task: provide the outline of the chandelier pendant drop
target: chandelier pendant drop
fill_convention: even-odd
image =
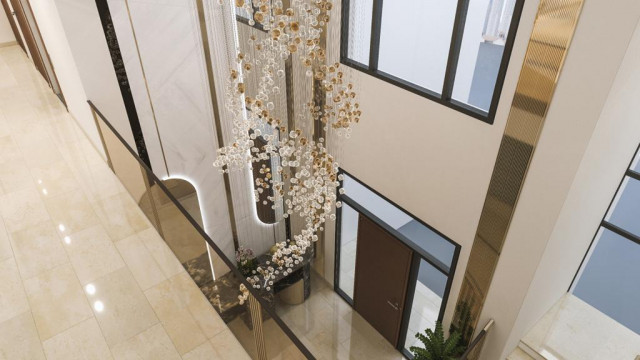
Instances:
[[[235,66],[227,80],[225,105],[232,120],[232,142],[218,150],[218,157],[214,163],[224,173],[246,169],[249,164],[256,165],[272,159],[280,159],[276,169],[262,164],[259,170],[260,177],[255,180],[255,197],[257,202],[265,191],[271,194],[267,199],[273,209],[282,207],[283,217],[298,216],[304,221],[304,228],[291,239],[277,243],[277,249],[267,267],[260,267],[247,280],[256,288],[270,290],[276,275],[292,273],[292,268],[303,261],[303,256],[322,230],[327,219],[336,219],[332,208],[342,206],[336,197],[341,178],[338,174],[339,165],[325,145],[325,138],[308,130],[322,128],[324,133],[331,131],[332,139],[349,138],[352,125],[359,122],[361,114],[353,84],[347,81],[339,63],[326,65],[326,49],[321,46],[321,38],[330,19],[329,14],[334,4],[325,0],[291,0],[290,7],[285,7],[282,0],[233,0],[235,6],[244,9],[249,15],[249,25],[259,24],[268,34],[261,40],[252,35],[248,44],[253,50],[254,56],[238,51]],[[277,78],[285,78],[284,60],[298,61],[304,66],[309,88],[315,89],[303,103],[304,110],[296,116],[294,128],[287,128],[287,122],[276,117],[276,96],[282,91],[275,85]],[[245,78],[251,72],[259,73],[255,97],[249,96]],[[260,136],[267,145],[257,145],[255,139]],[[241,302],[246,299],[248,292],[244,289]]]

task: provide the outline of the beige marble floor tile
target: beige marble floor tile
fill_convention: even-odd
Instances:
[[[180,360],[181,358],[171,340],[160,323],[128,340],[112,347],[112,353],[115,360]]]
[[[128,268],[123,268],[107,275],[85,286],[85,293],[93,308],[95,316],[102,330],[108,345],[112,347],[134,336],[158,323],[158,319]]]
[[[48,124],[42,119],[35,118],[34,120],[20,122],[18,126],[14,126],[11,136],[12,136],[16,144],[21,148],[31,148],[42,141],[50,140]]]
[[[138,283],[141,289],[145,290],[167,279],[150,252],[139,237],[135,234],[115,243],[116,247]]]
[[[42,195],[47,198],[78,190],[80,187],[69,167],[64,161],[60,161],[31,169],[31,174],[36,186]]]
[[[23,159],[18,158],[12,160],[0,161],[0,188],[4,194],[33,187],[33,182],[30,176],[29,169],[26,165]]]
[[[181,273],[186,273],[186,271],[180,262],[179,262],[174,254],[162,238],[153,227],[151,227],[136,234],[139,237],[150,252],[158,264],[165,276],[169,278]]]
[[[0,286],[0,322],[2,322],[29,310],[29,303],[27,299],[17,266],[13,258],[11,258],[0,262]]]
[[[17,160],[22,158],[22,154],[19,147],[14,140],[11,135],[8,135],[0,137],[0,161],[4,161]]]
[[[189,352],[183,355],[182,358],[184,360],[216,360],[220,359],[221,360],[226,358],[220,356],[213,347],[212,342],[207,341]]]
[[[106,230],[114,241],[118,241],[143,230],[150,226],[147,220],[139,209],[127,193],[121,193],[98,201],[94,204],[94,208]]]
[[[47,360],[106,360],[113,359],[95,318],[92,317],[84,321],[57,335],[43,342],[43,346],[46,354]]]
[[[0,359],[13,360],[45,360],[45,356],[43,352],[42,346],[30,311],[26,311],[19,315],[0,323]]]
[[[85,152],[84,155],[76,154],[76,159],[72,159],[68,160],[73,172],[76,176],[87,196],[92,202],[111,197],[126,191],[122,184],[104,161],[100,159],[98,163],[91,163],[91,152]]]
[[[43,166],[52,163],[62,161],[63,159],[56,145],[52,140],[47,138],[48,139],[43,139],[20,143],[20,148],[28,166],[33,167]]]
[[[101,147],[101,144],[92,144],[85,136],[81,139],[73,142],[60,143],[63,144],[60,150],[64,159],[71,165],[75,174],[89,174],[96,178],[93,168],[108,169],[106,157]],[[109,183],[97,178],[102,184],[90,184],[85,181],[83,185],[85,185],[87,190],[96,190],[101,186]],[[100,192],[96,192],[98,198],[103,194],[105,189]],[[118,184],[113,185],[114,190],[119,188]]]
[[[48,339],[91,317],[92,313],[73,269],[69,263],[25,281],[24,283],[38,331],[42,340]]]
[[[49,215],[45,207],[43,202],[34,187],[17,191],[0,196],[0,214],[4,219],[6,228],[10,232],[15,232],[48,220],[50,219]]]
[[[13,251],[10,244],[9,235],[7,231],[2,218],[0,216],[0,261],[3,261],[14,256]]]
[[[86,139],[84,133],[70,114],[66,113],[58,117],[49,124],[49,135],[54,142],[66,148],[71,144]],[[64,158],[64,152],[62,152]]]
[[[100,220],[95,213],[89,201],[81,191],[73,191],[61,195],[49,197],[44,199],[46,207],[58,230],[63,236],[75,233],[94,226],[100,224]]]
[[[195,283],[187,273],[182,273],[171,278],[170,280],[174,293],[188,310],[196,321],[207,338],[211,338],[227,328],[227,326]]]
[[[28,279],[35,276],[69,262],[69,260],[63,248],[60,237],[51,221],[46,221],[25,229],[12,233],[10,237],[13,250],[17,264],[23,279]]]
[[[85,285],[103,276],[125,267],[125,263],[119,253],[105,229],[101,225],[97,225],[64,237],[63,242],[76,273],[82,285]]]
[[[227,359],[241,360],[250,358],[244,349],[240,344],[231,331],[227,329],[223,331],[211,339],[209,339],[214,349],[222,358]]]
[[[175,287],[171,280],[167,280],[145,291],[146,296],[165,329],[175,345],[180,354],[184,354],[190,351],[207,340],[207,338],[202,331],[178,293],[179,289]]]
[[[4,116],[1,111],[1,106],[0,108],[0,138],[2,138],[10,135],[11,134],[11,130],[5,117]],[[0,96],[2,96],[1,93]]]

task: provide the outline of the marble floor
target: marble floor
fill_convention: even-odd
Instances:
[[[248,355],[193,282],[179,262],[133,201],[19,47],[0,48],[0,359],[244,359]]]
[[[594,360],[607,359],[614,360],[637,359],[640,354],[640,335],[622,325],[582,300],[572,294],[568,293],[559,300],[538,322],[520,342],[519,348],[534,357],[555,360]]]
[[[277,307],[277,313],[309,350],[319,359],[382,359],[386,360],[405,359],[401,354],[361,316],[332,289],[334,288],[313,271],[311,282],[312,289],[310,297],[302,305],[287,305],[280,302]]]

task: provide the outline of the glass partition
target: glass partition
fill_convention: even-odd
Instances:
[[[276,314],[271,302],[267,302],[269,295],[252,289],[244,277],[204,231],[196,202],[194,189],[184,182],[174,180],[164,181],[159,179],[140,159],[130,147],[126,144],[100,112],[90,102],[110,167],[157,231],[170,251],[167,257],[178,261],[226,324],[249,356],[254,359],[310,359],[314,358]],[[240,299],[242,284],[250,291],[246,301]]]
[[[424,332],[425,329],[433,329],[438,318],[447,282],[447,276],[421,258],[419,267],[417,280],[415,286],[409,322],[408,335],[405,342],[405,349],[408,350],[412,346],[422,346],[421,342],[413,335],[419,332]]]

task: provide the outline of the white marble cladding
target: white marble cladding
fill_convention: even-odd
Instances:
[[[108,0],[109,7],[126,71],[139,120],[142,128],[145,142],[150,157],[151,165],[155,174],[161,177],[168,176],[160,141],[155,123],[152,107],[144,80],[144,72],[137,52],[133,29],[129,20],[128,11],[125,0]]]
[[[217,169],[212,166],[218,146],[197,10],[195,2],[190,0],[156,0],[150,1],[128,0],[129,14],[124,0],[108,0],[139,117],[154,169],[157,174],[163,174],[162,146],[169,176],[190,181],[197,189],[206,231],[230,259],[234,259],[234,248],[223,178]],[[257,219],[252,193],[250,172],[248,170],[230,175],[234,209],[240,244],[253,249],[257,253],[265,252],[273,245],[276,232],[283,238],[284,227],[263,224]],[[228,49],[213,45],[224,43],[228,30],[217,5],[207,5],[208,26],[216,79],[222,79],[216,83],[219,101],[223,101],[224,85],[229,69]],[[221,112],[225,141],[229,141],[231,125],[221,104]],[[133,26],[138,44],[136,49],[132,31]],[[155,120],[151,108],[155,111]]]
[[[133,137],[115,73],[113,67],[95,2],[83,0],[55,0],[59,15],[88,100],[93,102],[118,130],[124,139],[135,148]]]

